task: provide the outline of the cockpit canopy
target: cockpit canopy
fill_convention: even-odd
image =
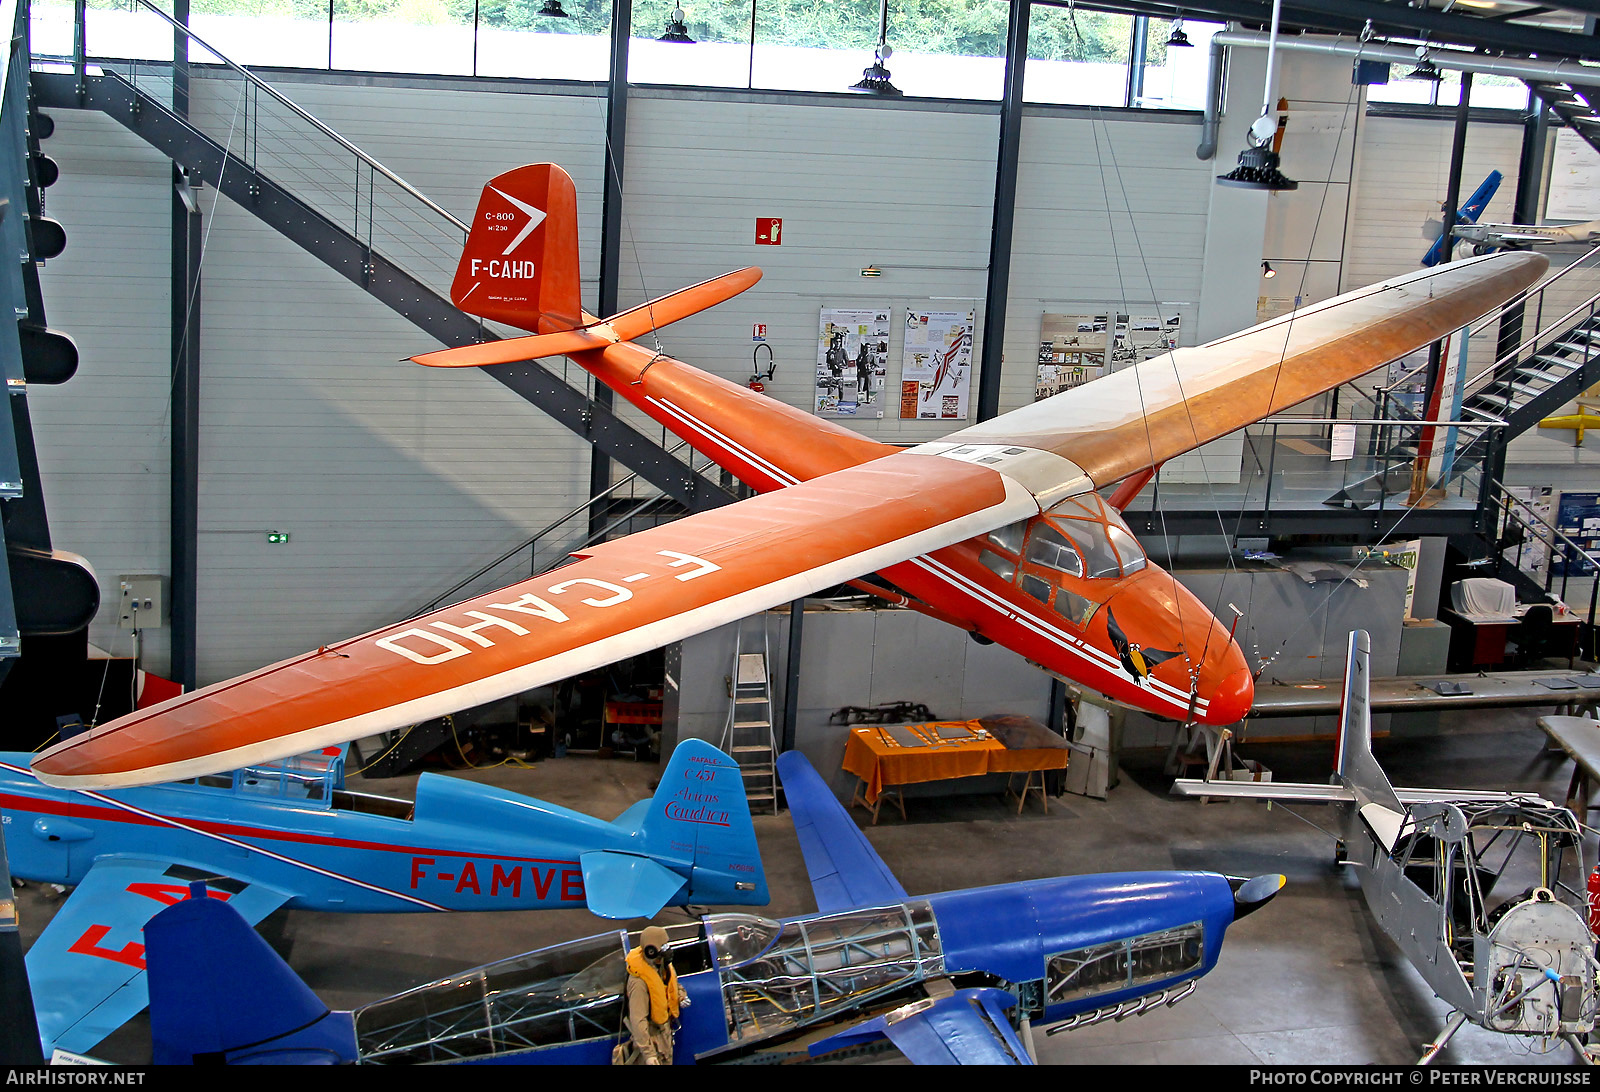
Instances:
[[[988,536],[979,555],[982,563],[1008,582],[1019,583],[1023,590],[1041,601],[1052,602],[1057,610],[1080,627],[1086,625],[1100,603],[1062,585],[1062,577],[1083,580],[1117,579],[1139,571],[1147,565],[1147,556],[1118,513],[1092,492],[1063,500],[1040,515],[999,528]]]

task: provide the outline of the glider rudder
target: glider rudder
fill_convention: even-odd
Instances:
[[[580,299],[576,192],[571,177],[557,165],[546,163],[523,166],[496,176],[484,186],[451,288],[451,299],[461,311],[542,334],[571,329],[585,324]]]

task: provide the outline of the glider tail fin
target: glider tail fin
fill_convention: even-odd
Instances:
[[[160,912],[144,927],[154,1064],[190,1064],[199,1062],[333,1064],[356,1062],[357,1053],[353,1024],[349,1012],[331,1012],[236,911],[219,899],[200,894],[178,902]]]
[[[656,858],[692,858],[689,900],[696,904],[733,904],[764,905],[769,899],[766,879],[755,835],[742,771],[734,759],[704,741],[692,739],[681,742],[674,751],[640,827],[646,851]]]
[[[452,302],[467,313],[543,334],[572,329],[585,323],[580,300],[576,189],[571,178],[561,167],[546,163],[523,166],[494,177],[484,186],[451,288]]]
[[[412,357],[416,362],[435,367],[483,366],[579,352],[638,337],[727,300],[760,280],[761,271],[751,266],[676,291],[598,322],[583,311],[580,298],[576,192],[572,179],[561,167],[547,163],[524,166],[495,177],[484,187],[451,288],[452,302],[466,313],[532,331],[535,335],[465,346]]]

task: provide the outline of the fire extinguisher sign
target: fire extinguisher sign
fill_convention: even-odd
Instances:
[[[782,218],[774,218],[762,217],[755,220],[755,242],[759,245],[781,245],[782,239]]]
[[[760,343],[767,340],[767,324],[753,324],[752,335],[752,341]]]

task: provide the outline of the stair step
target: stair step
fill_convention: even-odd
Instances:
[[[1542,394],[1550,388],[1546,387],[1540,387],[1525,383],[1513,380],[1505,384],[1512,390],[1532,396],[1537,396]]]
[[[735,704],[766,704],[769,700],[766,696],[739,697],[735,697]]]
[[[1541,380],[1553,385],[1565,379],[1572,373],[1569,371],[1563,374],[1530,369],[1519,369],[1519,373],[1528,377]]]
[[[1534,355],[1533,360],[1556,368],[1571,371],[1581,366],[1581,359],[1575,359],[1569,353],[1553,352],[1546,351]]]
[[[771,728],[770,721],[766,720],[753,721],[735,720],[732,725],[735,729],[766,728]]]
[[[761,753],[770,754],[772,749],[770,745],[736,745],[731,748],[732,753],[736,754],[743,753]]]

